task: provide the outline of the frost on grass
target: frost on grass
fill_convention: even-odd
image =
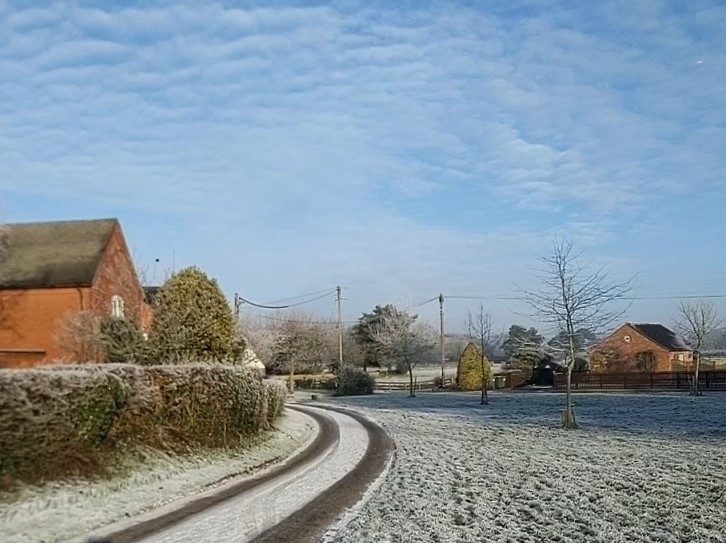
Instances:
[[[576,397],[577,416],[583,430],[569,431],[558,428],[563,397],[551,394],[494,394],[490,406],[479,407],[473,394],[426,394],[414,399],[392,394],[341,400],[382,423],[396,441],[397,456],[387,479],[361,510],[359,515],[328,540],[343,542],[459,542],[470,541],[513,542],[642,542],[725,541],[726,521],[726,394],[713,394],[700,398],[666,395],[584,395]]]
[[[224,483],[233,478],[250,474],[288,457],[314,437],[315,425],[311,418],[289,409],[276,423],[277,430],[264,432],[250,445],[241,450],[182,456],[169,456],[153,451],[141,464],[138,457],[121,468],[115,477],[99,481],[50,484],[40,488],[28,486],[15,493],[0,500],[0,530],[2,543],[38,541],[49,543],[70,539],[87,533],[97,528],[180,499],[186,498]]]

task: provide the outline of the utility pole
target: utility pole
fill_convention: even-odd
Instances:
[[[238,293],[235,293],[234,298],[234,310],[235,322],[239,322],[240,311],[241,303]]]
[[[444,298],[443,294],[439,294],[440,318],[440,346],[441,368],[441,386],[444,387],[445,373],[445,360],[444,317]]]
[[[339,368],[343,368],[343,338],[342,315],[342,296],[341,287],[337,285],[336,290],[337,313],[338,327],[339,358]]]

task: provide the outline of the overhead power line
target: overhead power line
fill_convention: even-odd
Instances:
[[[519,300],[520,298],[513,296],[493,296],[481,295],[477,296],[469,295],[445,295],[445,298],[450,299],[475,300]]]
[[[433,302],[439,300],[439,296],[436,296],[432,298],[418,303],[413,305],[406,306],[403,310],[406,311],[418,308]]]
[[[290,302],[296,300],[303,298],[308,298],[314,296],[322,295],[331,293],[335,291],[335,289],[329,288],[327,289],[323,289],[316,291],[312,292],[289,297],[266,302],[262,305],[273,305]]]
[[[692,295],[670,296],[672,295],[664,296],[643,296],[627,297],[622,299],[629,300],[668,300],[691,299],[707,299],[722,298],[726,298],[726,294],[705,294],[703,295]]]
[[[337,327],[338,325],[337,321],[332,318],[329,320],[310,320],[300,319],[268,315],[255,315],[254,318],[258,318],[278,322],[290,322],[306,324],[316,324]],[[349,321],[342,321],[342,324],[355,324],[360,321],[355,320]]]
[[[620,299],[627,301],[644,300],[668,300],[691,299],[704,299],[726,298],[726,294],[703,294],[701,295],[664,295],[642,296],[628,296]],[[446,295],[446,299],[477,300],[491,300],[514,301],[518,301],[522,300],[522,297],[512,296],[489,296],[485,295],[477,296],[451,295]]]
[[[280,305],[272,305],[262,304],[250,301],[237,294],[236,299],[240,302],[258,308],[276,310],[287,309],[307,304],[327,297],[335,291],[335,289],[330,289],[323,294],[307,300],[295,303]]]

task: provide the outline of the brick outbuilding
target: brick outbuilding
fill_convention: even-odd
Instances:
[[[153,315],[151,307],[147,304],[118,219],[89,220],[13,224],[5,225],[5,254],[0,264],[0,367],[24,367],[61,361],[70,361],[69,354],[58,341],[59,327],[68,316],[85,310],[98,317],[110,315],[132,319],[144,329],[148,329]]]
[[[597,344],[590,353],[590,368],[592,372],[660,372],[681,371],[689,369],[693,361],[693,353],[673,331],[660,324],[642,324],[626,323],[609,336]]]

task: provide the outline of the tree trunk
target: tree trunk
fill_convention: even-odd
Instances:
[[[562,427],[568,429],[573,429],[577,427],[571,393],[572,370],[574,365],[574,359],[567,369],[566,396],[566,408],[562,415]]]
[[[690,395],[697,396],[701,395],[699,388],[699,380],[700,360],[701,356],[700,355],[700,351],[697,350],[695,354],[696,359],[695,364],[694,379]]]
[[[290,369],[289,380],[289,386],[288,386],[290,394],[294,393],[295,388],[294,387],[294,368],[292,365]]]
[[[410,387],[410,392],[409,397],[414,397],[416,396],[414,387],[413,368],[409,365],[408,371],[409,375]]]
[[[487,405],[488,403],[487,381],[485,367],[485,363],[482,358],[481,367],[482,372],[481,387],[481,400],[480,405]]]

